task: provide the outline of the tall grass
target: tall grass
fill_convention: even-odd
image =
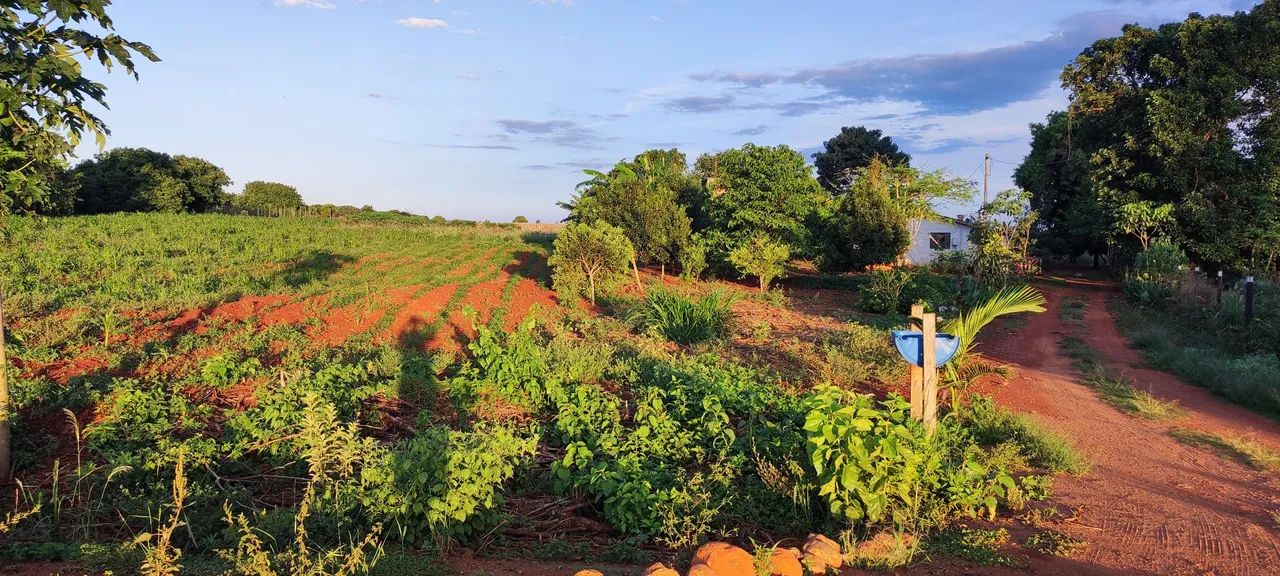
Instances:
[[[990,397],[974,395],[965,417],[976,440],[983,445],[992,446],[1011,441],[1015,443],[1031,465],[1056,472],[1081,473],[1089,471],[1090,465],[1066,440],[1023,415],[1016,414],[995,404]]]
[[[696,299],[667,289],[654,289],[648,293],[642,305],[631,315],[631,321],[645,329],[654,331],[671,341],[687,345],[719,339],[728,335],[731,328],[732,314],[730,309],[735,297],[718,291],[708,293]]]

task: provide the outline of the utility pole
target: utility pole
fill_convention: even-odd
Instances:
[[[991,160],[989,153],[984,153],[983,170],[983,206],[985,207],[989,202],[989,195],[988,191],[989,187],[989,183]]]

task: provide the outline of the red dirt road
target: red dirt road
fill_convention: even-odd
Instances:
[[[1073,285],[1043,288],[1049,301],[1048,312],[1033,316],[1024,328],[994,338],[979,347],[990,357],[1019,366],[1019,374],[1012,382],[992,390],[999,403],[1030,415],[1049,428],[1066,436],[1093,465],[1092,472],[1081,476],[1061,476],[1055,484],[1054,499],[1078,511],[1076,520],[1062,524],[1062,530],[1089,543],[1073,560],[1073,573],[1084,574],[1260,575],[1280,573],[1280,533],[1268,511],[1280,510],[1280,479],[1203,449],[1185,446],[1169,435],[1170,427],[1179,426],[1227,435],[1250,432],[1269,444],[1280,438],[1280,424],[1214,397],[1165,373],[1133,367],[1142,360],[1117,331],[1106,305],[1114,289]],[[1121,412],[1100,400],[1091,389],[1080,382],[1070,360],[1058,351],[1058,339],[1073,332],[1105,355],[1112,367],[1158,397],[1178,400],[1189,415],[1170,422],[1150,422]],[[1063,299],[1072,295],[1086,300],[1083,328],[1067,326],[1057,313]]]

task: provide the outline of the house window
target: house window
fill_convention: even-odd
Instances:
[[[952,247],[952,237],[951,233],[929,233],[929,242],[931,250],[939,251],[946,250],[950,250]]]

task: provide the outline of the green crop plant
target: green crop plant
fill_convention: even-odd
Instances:
[[[648,292],[642,305],[631,316],[630,321],[646,329],[651,330],[674,342],[687,345],[725,338],[731,332],[732,318],[731,306],[735,300],[733,296],[717,291],[708,293],[696,299],[665,289],[655,289]]]

